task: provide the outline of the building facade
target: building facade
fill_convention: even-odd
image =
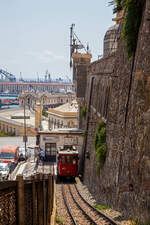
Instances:
[[[78,126],[78,106],[76,100],[75,100],[70,103],[67,103],[61,106],[57,107],[53,109],[49,109],[48,111],[49,129],[64,128],[77,128]]]
[[[36,104],[39,103],[43,106],[44,109],[53,108],[63,104],[72,102],[75,98],[75,94],[73,92],[61,93],[50,93],[44,92],[36,93],[33,91],[25,91],[19,94],[19,106],[23,107],[24,106],[24,102],[25,100],[25,104],[29,106],[34,109]]]
[[[22,92],[23,91],[28,90],[28,91],[32,90],[42,92],[46,92],[46,91],[51,93],[56,92],[61,92],[61,90],[66,91],[72,91],[73,89],[73,84],[67,83],[31,83],[13,82],[0,82],[0,92],[3,93],[3,92],[16,93],[18,94]]]

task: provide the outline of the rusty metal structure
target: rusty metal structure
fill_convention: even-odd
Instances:
[[[86,48],[83,44],[82,44],[80,40],[74,31],[75,24],[72,24],[70,28],[70,68],[72,68],[72,57],[73,53],[78,52],[78,50],[84,49],[84,51],[87,55],[88,54],[89,48],[88,44]]]
[[[51,217],[53,209],[54,187],[55,179],[54,175],[48,174],[49,175],[43,174],[38,174],[31,177],[27,180],[23,180],[22,175],[18,175],[16,181],[10,181],[0,182],[0,225],[47,225],[51,224]]]

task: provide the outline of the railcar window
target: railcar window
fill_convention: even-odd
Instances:
[[[65,156],[62,156],[61,159],[61,163],[64,164],[65,164]]]
[[[71,156],[67,156],[66,159],[66,163],[68,164],[72,164],[72,157]]]

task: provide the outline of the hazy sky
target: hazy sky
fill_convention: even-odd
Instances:
[[[92,62],[100,55],[103,54],[103,41],[104,35],[107,29],[114,24],[112,21],[113,14],[112,13],[112,7],[108,7],[109,0],[75,0],[77,1],[69,0],[0,0],[0,10],[1,8],[0,17],[0,68],[4,69],[14,74],[18,79],[21,71],[23,78],[37,78],[37,72],[40,78],[44,77],[47,68],[53,78],[60,77],[64,78],[67,74],[71,79],[72,73],[69,68],[70,40],[69,38],[70,34],[70,25],[75,22],[75,32],[83,44],[89,43],[90,49],[93,56]]]

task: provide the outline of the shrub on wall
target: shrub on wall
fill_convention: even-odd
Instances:
[[[135,53],[137,44],[139,28],[141,23],[143,7],[145,2],[145,0],[114,0],[110,2],[110,5],[114,5],[113,13],[114,11],[114,13],[118,12],[123,9],[125,11],[125,15],[123,28],[122,35],[124,39],[126,44],[126,48],[127,54],[129,59],[133,59],[132,58]]]
[[[107,149],[106,146],[106,122],[105,124],[104,120],[101,120],[98,125],[98,128],[95,134],[94,145],[95,145],[96,157],[98,162],[97,173],[101,167],[102,168],[105,162]]]
[[[86,104],[82,107],[81,112],[82,117],[84,117],[85,119],[86,115],[86,107],[87,109]]]
[[[122,33],[124,39],[126,43],[127,54],[129,59],[131,59],[134,54],[136,50],[137,43],[138,37],[139,28],[141,23],[142,14],[143,4],[144,1],[138,0],[126,0],[124,6],[124,10],[125,8],[126,13],[123,30]]]
[[[0,131],[0,137],[6,137],[11,136],[15,136],[15,134],[11,133],[10,132],[6,133],[2,131]]]
[[[43,109],[42,114],[43,116],[48,117],[48,113],[44,110]]]

